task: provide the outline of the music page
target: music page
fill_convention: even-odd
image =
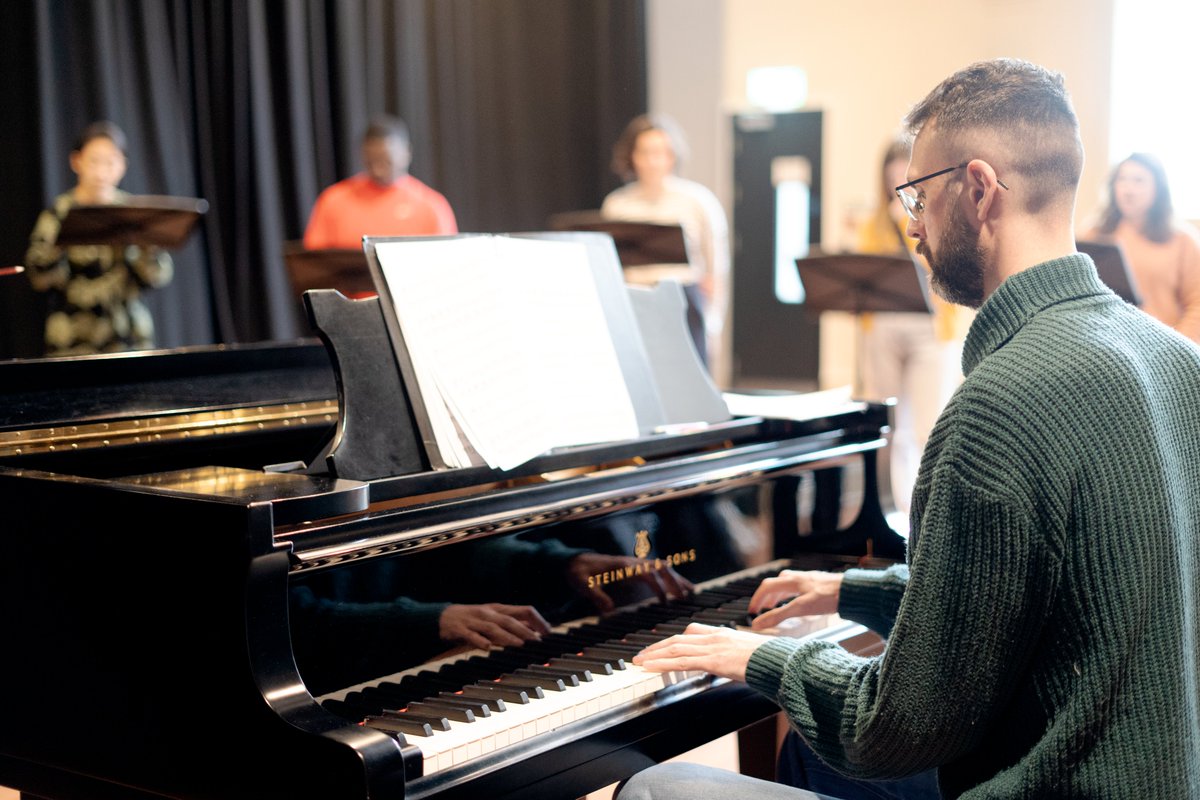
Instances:
[[[493,468],[509,469],[557,447],[637,437],[636,417],[594,283],[586,249],[577,243],[487,236],[446,239],[379,242],[376,253],[444,461],[458,467],[467,454],[455,423],[481,458]]]

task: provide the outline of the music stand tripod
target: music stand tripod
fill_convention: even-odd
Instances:
[[[926,277],[921,266],[912,257],[850,253],[802,258],[795,260],[805,294],[804,304],[810,313],[818,314],[827,311],[847,312],[857,316],[873,312],[895,312],[932,313],[926,288]],[[855,319],[855,392],[861,394],[861,367],[863,359],[863,330],[860,321]],[[889,458],[879,458],[878,467],[885,475],[879,490],[885,508],[896,508],[891,493]]]

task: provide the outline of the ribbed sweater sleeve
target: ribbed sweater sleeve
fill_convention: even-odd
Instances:
[[[911,578],[904,593],[885,655],[866,659],[850,655],[835,644],[775,639],[756,650],[747,669],[747,683],[777,701],[820,757],[842,772],[864,778],[895,778],[910,775],[951,760],[975,747],[979,735],[1013,692],[1013,682],[1039,635],[1053,573],[1053,558],[1018,502],[988,490],[957,470],[951,454],[946,453],[930,500],[941,510],[935,523],[924,528],[911,559]],[[1002,569],[1006,581],[986,580],[980,572]],[[880,575],[873,595],[884,595],[889,577]]]
[[[882,630],[900,596],[883,655],[857,658],[834,644],[777,639],[761,645],[748,662],[747,682],[778,702],[817,753],[835,769],[864,778],[900,777],[937,765],[941,790],[948,799],[1200,797],[1200,702],[1196,695],[1200,554],[1200,502],[1194,489],[1200,482],[1200,348],[1107,291],[1086,256],[1069,255],[1011,275],[981,306],[963,351],[965,380],[942,414],[926,446],[914,493],[907,580],[900,591],[900,573],[848,573],[838,612]]]
[[[905,563],[882,570],[864,569],[849,569],[844,574],[839,596],[838,615],[845,619],[857,622],[886,638],[891,632],[909,576],[909,568]]]

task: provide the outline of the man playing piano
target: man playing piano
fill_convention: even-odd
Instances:
[[[907,121],[916,138],[905,184],[897,188],[909,214],[908,232],[930,264],[934,288],[948,300],[979,309],[964,346],[964,382],[941,416],[925,449],[914,493],[907,563],[882,571],[786,572],[761,584],[750,605],[761,628],[791,616],[837,611],[886,635],[886,650],[873,658],[853,657],[835,646],[697,625],[640,653],[634,661],[654,670],[702,670],[743,681],[778,702],[812,751],[841,773],[864,779],[902,778],[936,768],[944,797],[1192,797],[1200,794],[1200,672],[1195,644],[1200,635],[1197,533],[1200,529],[1200,348],[1113,295],[1098,279],[1091,259],[1074,251],[1074,201],[1084,158],[1075,114],[1061,76],[1023,61],[1000,59],[972,65],[945,80],[911,111]],[[733,796],[798,797],[797,790],[703,767],[668,763],[633,776],[619,799]]]

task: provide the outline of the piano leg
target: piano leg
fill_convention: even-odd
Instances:
[[[742,774],[766,780],[774,780],[776,776],[776,763],[778,751],[781,742],[779,715],[760,721],[738,731],[739,770]]]

